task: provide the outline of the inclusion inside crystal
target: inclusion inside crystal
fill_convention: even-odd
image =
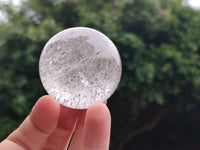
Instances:
[[[54,36],[48,41],[43,50],[40,59],[39,65],[40,77],[43,85],[47,92],[57,100],[61,104],[67,107],[78,109],[87,109],[91,105],[98,102],[102,102],[106,100],[113,94],[117,87],[119,83],[121,76],[122,69],[121,66],[121,62],[119,54],[115,46],[110,39],[103,34],[96,30],[88,28],[82,27],[78,27],[74,28],[71,28],[60,32]]]

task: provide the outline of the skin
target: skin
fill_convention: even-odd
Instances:
[[[111,123],[111,118],[110,113],[107,107],[104,103],[98,103],[93,105],[86,110],[78,110],[64,107],[57,102],[50,96],[42,96],[37,102],[33,108],[30,114],[16,130],[8,136],[5,140],[0,143],[0,149],[3,150],[66,150],[67,146],[69,150],[109,150],[110,131]]]

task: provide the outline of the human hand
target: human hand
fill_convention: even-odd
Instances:
[[[93,105],[86,110],[79,110],[67,108],[57,103],[54,99],[49,96],[42,96],[38,101],[33,108],[30,114],[19,127],[4,140],[0,144],[0,150],[66,150],[67,146],[69,150],[108,150],[109,148],[110,131],[111,119],[110,113],[106,105],[102,103],[98,103]]]

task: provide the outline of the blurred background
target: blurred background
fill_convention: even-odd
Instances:
[[[85,26],[94,28],[106,34],[116,45],[120,53],[123,65],[123,74],[119,87],[113,96],[109,99],[108,103],[112,116],[112,129],[110,150],[189,150],[200,150],[200,56],[200,12],[199,7],[191,7],[187,0],[75,0],[23,0],[16,3],[12,1],[0,0],[0,140],[2,140],[10,133],[15,130],[30,112],[37,99],[46,93],[40,81],[38,69],[38,63],[41,51],[51,36],[64,29],[76,26]]]

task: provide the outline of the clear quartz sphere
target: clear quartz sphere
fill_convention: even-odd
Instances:
[[[113,94],[117,87],[120,81],[122,70],[121,60],[117,49],[110,39],[99,31],[90,28],[84,27],[74,27],[62,31],[53,36],[46,44],[41,54],[39,64],[39,70],[40,76],[42,83],[48,94],[55,98],[59,103],[67,107],[78,109],[87,109],[91,105],[98,102],[102,102],[106,100]]]

